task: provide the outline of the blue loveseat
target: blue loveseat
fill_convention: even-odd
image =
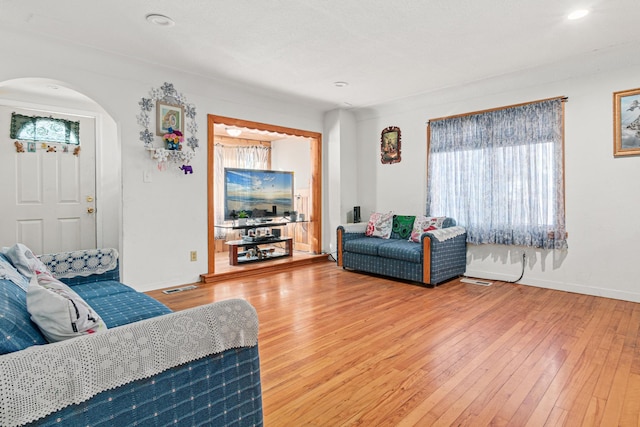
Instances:
[[[399,231],[398,218],[403,216],[394,215],[392,231],[389,239],[365,236],[367,223],[361,223],[341,225],[337,227],[337,238],[338,252],[337,264],[344,268],[412,281],[434,286],[450,279],[464,274],[466,269],[466,231],[457,225],[453,218],[445,218],[441,229],[425,232],[420,235],[420,242],[409,241],[406,237],[401,237]]]
[[[26,290],[29,281],[15,269],[7,257],[0,253],[0,426],[24,425],[91,426],[153,425],[261,426],[263,422],[259,361],[257,342],[258,324],[255,309],[244,300],[226,300],[174,313],[161,303],[119,282],[119,270],[116,251],[107,249],[60,253],[40,257],[49,270],[87,302],[104,320],[109,330],[49,344],[27,313]]]

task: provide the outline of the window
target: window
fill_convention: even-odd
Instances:
[[[450,216],[467,229],[468,243],[487,244],[519,245],[551,249],[567,248],[564,212],[563,133],[563,98],[558,98],[490,111],[434,120],[429,125],[428,199],[427,213],[434,216]]]
[[[79,145],[79,122],[52,118],[32,116],[26,116],[13,113],[11,123],[10,138],[25,141],[56,143]]]

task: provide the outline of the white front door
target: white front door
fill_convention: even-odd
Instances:
[[[16,243],[23,243],[37,254],[96,248],[95,181],[95,119],[91,117],[69,116],[0,106],[0,199],[3,205],[0,223],[0,246],[10,246]],[[74,155],[75,145],[69,145],[65,152],[63,144],[49,144],[57,150],[50,150],[36,142],[35,152],[29,150],[28,143],[23,143],[24,152],[18,152],[14,140],[8,138],[12,111],[24,115],[50,117],[80,121],[80,151]]]

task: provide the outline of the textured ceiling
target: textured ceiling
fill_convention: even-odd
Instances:
[[[217,80],[244,85],[280,98],[291,98],[325,109],[340,107],[363,107],[548,65],[557,66],[565,78],[600,67],[604,56],[610,62],[640,61],[639,0],[358,0],[272,0],[260,1],[238,0],[219,1],[205,0],[112,0],[108,1],[50,0],[0,0],[0,23],[4,33],[26,31],[155,64],[163,64]],[[177,25],[168,28],[150,25],[144,18],[149,12],[171,16]],[[567,21],[566,14],[577,7],[589,7],[592,13],[580,21]],[[341,88],[333,86],[336,81],[349,82],[348,86]]]

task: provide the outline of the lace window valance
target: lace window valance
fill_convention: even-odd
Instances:
[[[80,125],[79,121],[73,121],[49,117],[27,116],[15,113],[12,113],[10,132],[10,138],[25,141],[59,143],[80,145],[79,132]]]

